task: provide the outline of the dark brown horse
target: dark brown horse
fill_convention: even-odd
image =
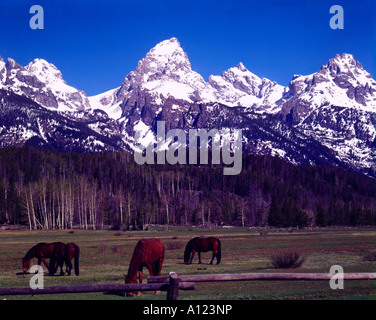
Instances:
[[[158,239],[141,239],[137,244],[133,252],[128,271],[128,275],[125,275],[125,283],[137,283],[137,274],[138,272],[139,283],[142,283],[143,279],[143,267],[147,268],[151,276],[160,275],[164,258],[165,253],[165,249],[164,245],[162,241]],[[127,296],[133,296],[133,293],[129,292],[128,291]],[[140,293],[138,291],[138,296]]]
[[[219,264],[221,260],[221,244],[220,240],[214,237],[206,237],[208,238],[200,237],[195,237],[188,242],[185,249],[184,256],[184,264],[191,264],[194,256],[196,252],[198,253],[199,263],[201,265],[201,252],[213,251],[212,258],[210,264],[212,264],[215,256],[217,260],[217,264]]]
[[[76,275],[79,276],[79,262],[80,250],[79,246],[74,243],[64,244],[62,243],[56,247],[50,261],[51,268],[50,273],[54,274],[60,266],[60,275],[64,275],[63,265],[65,261],[66,267],[66,272],[70,277],[72,268],[73,268],[71,260],[74,258],[74,270]]]
[[[38,265],[42,265],[41,264],[42,261],[50,272],[50,266],[46,259],[51,258],[56,247],[62,244],[61,242],[55,242],[53,243],[39,243],[28,250],[28,251],[22,260],[22,269],[25,274],[29,270],[30,264],[30,260],[34,258],[38,258]]]

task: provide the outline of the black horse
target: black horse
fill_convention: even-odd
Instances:
[[[215,256],[217,260],[217,264],[219,264],[221,260],[221,243],[219,239],[214,237],[209,237],[205,238],[201,237],[195,237],[188,242],[185,249],[184,256],[184,264],[191,264],[194,256],[196,252],[198,253],[199,263],[201,265],[201,252],[213,251],[212,258],[210,264],[212,264]]]

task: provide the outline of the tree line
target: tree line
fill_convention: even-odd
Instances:
[[[114,228],[141,229],[150,224],[175,225],[198,225],[213,226],[217,225],[295,227],[339,225],[351,226],[362,225],[375,225],[376,183],[374,179],[332,167],[297,166],[278,158],[267,156],[243,155],[243,171],[237,176],[223,176],[223,167],[216,165],[139,165],[134,162],[133,155],[127,152],[95,153],[63,153],[25,146],[0,148],[0,223],[26,225],[31,229],[68,229],[72,228],[95,229],[110,225]]]

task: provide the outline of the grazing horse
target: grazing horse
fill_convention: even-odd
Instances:
[[[129,265],[128,273],[126,276],[124,273],[125,279],[125,283],[137,283],[137,274],[138,272],[139,283],[142,283],[143,277],[143,273],[142,271],[144,266],[148,269],[150,276],[160,275],[164,258],[165,253],[165,249],[164,245],[162,241],[158,239],[141,239],[137,244],[135,248]],[[135,294],[128,291],[127,296],[132,296]],[[141,295],[141,292],[138,292],[137,295]]]
[[[39,243],[31,248],[22,259],[22,269],[24,273],[28,273],[27,272],[30,266],[30,261],[33,257],[38,259],[38,265],[42,265],[41,264],[42,261],[50,272],[50,265],[47,263],[46,258],[51,258],[56,247],[62,244],[61,242],[55,242],[53,243]]]
[[[194,256],[196,252],[198,253],[199,263],[201,265],[201,252],[213,251],[212,258],[210,264],[212,264],[215,256],[217,260],[217,264],[219,264],[221,260],[221,244],[220,240],[214,237],[206,237],[208,238],[200,237],[195,237],[188,242],[185,249],[184,256],[184,264],[191,264]]]
[[[72,268],[72,263],[71,261],[74,257],[74,270],[76,275],[79,276],[79,260],[80,250],[79,246],[74,243],[64,244],[62,243],[56,247],[53,254],[51,258],[51,273],[54,274],[60,266],[60,275],[64,275],[63,265],[65,261],[66,267],[66,272],[70,277]]]

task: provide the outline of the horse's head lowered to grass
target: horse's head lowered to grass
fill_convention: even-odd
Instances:
[[[128,275],[124,274],[125,278],[125,283],[137,283],[137,273],[139,278],[139,283],[142,283],[143,277],[143,267],[145,266],[149,271],[150,276],[159,275],[161,271],[165,253],[165,249],[164,245],[162,241],[158,239],[141,239],[137,244],[134,250],[129,266],[128,271]],[[132,296],[135,294],[129,291],[126,296]],[[141,291],[136,294],[141,294]]]

